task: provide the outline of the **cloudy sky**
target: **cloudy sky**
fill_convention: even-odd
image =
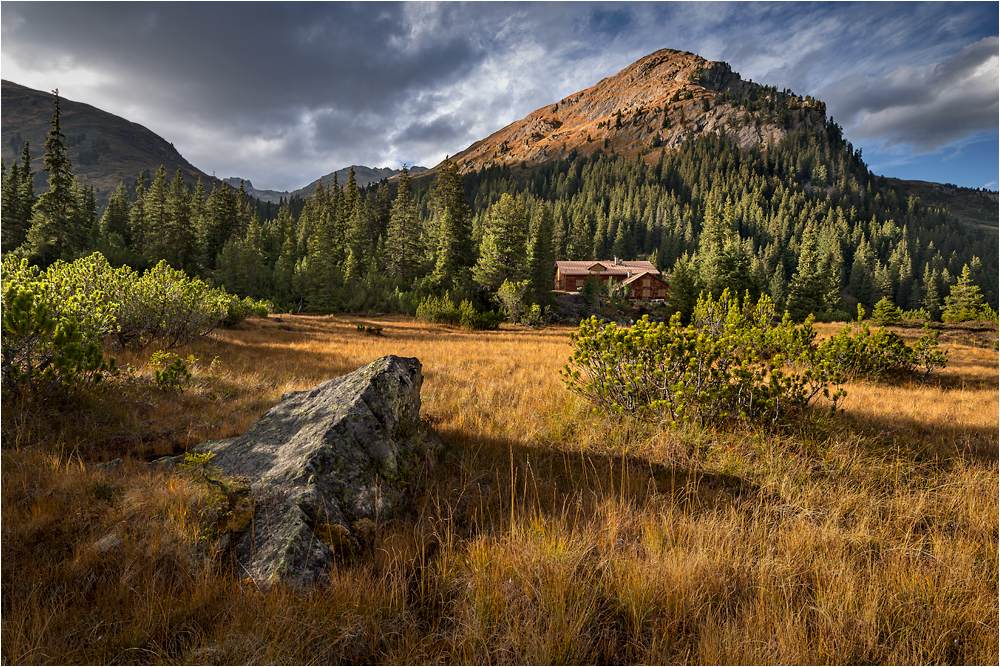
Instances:
[[[205,172],[251,179],[256,188],[291,190],[349,164],[398,167],[402,163],[430,166],[534,110],[593,84],[659,48],[676,48],[727,62],[745,78],[822,99],[876,174],[998,189],[998,2],[893,3],[421,3],[173,3],[5,2],[1,4],[0,76],[41,91],[59,88],[62,97],[90,104],[144,125],[171,142],[190,162]]]

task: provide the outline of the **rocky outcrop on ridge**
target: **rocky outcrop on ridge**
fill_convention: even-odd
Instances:
[[[231,542],[241,575],[250,577],[261,585],[285,581],[294,585],[308,585],[322,580],[329,566],[339,557],[359,550],[358,534],[404,510],[409,500],[407,486],[432,455],[438,441],[419,421],[422,369],[418,359],[387,356],[372,362],[350,374],[330,380],[307,391],[289,392],[239,437],[203,443],[194,448],[195,453],[212,453],[211,464],[225,475],[247,479],[256,502],[250,526]]]
[[[825,121],[825,107],[821,102],[745,81],[724,62],[710,62],[692,53],[666,49],[653,53],[591,87],[546,106],[478,142],[451,158],[462,172],[506,164],[535,163],[605,150],[633,157],[644,152],[654,160],[660,149],[674,149],[692,134],[721,131],[745,150],[765,148],[780,141],[790,129],[802,124],[817,124]]]

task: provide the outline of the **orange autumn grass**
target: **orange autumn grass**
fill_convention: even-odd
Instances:
[[[5,408],[3,429],[3,657],[6,662],[419,663],[733,663],[997,663],[998,593],[997,354],[991,350],[950,344],[950,367],[922,383],[848,385],[844,413],[832,418],[814,415],[779,431],[695,429],[667,431],[598,416],[564,388],[557,372],[568,360],[568,327],[476,333],[399,318],[285,316],[249,321],[177,351],[198,358],[192,384],[181,394],[162,393],[149,381],[148,354],[119,355],[119,365],[138,369],[86,405]],[[382,528],[370,552],[339,564],[326,587],[305,593],[277,588],[261,591],[210,556],[225,498],[183,471],[147,467],[143,459],[241,432],[288,390],[308,388],[386,354],[418,357],[424,366],[423,411],[446,443],[436,468],[426,471],[412,514]],[[103,471],[86,463],[117,457],[125,463]],[[358,323],[381,324],[384,337],[357,331]]]

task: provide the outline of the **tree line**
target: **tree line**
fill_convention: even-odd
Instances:
[[[670,278],[672,308],[689,317],[700,292],[766,294],[799,319],[811,312],[822,318],[848,318],[859,303],[869,309],[885,298],[899,308],[939,318],[951,289],[963,278],[997,308],[997,235],[967,227],[943,210],[922,205],[872,174],[832,119],[821,127],[797,127],[781,144],[766,151],[742,151],[719,133],[696,136],[652,163],[604,152],[522,168],[494,166],[462,176],[454,162],[446,159],[435,176],[412,179],[405,167],[397,180],[358,187],[352,171],[346,184],[319,185],[309,197],[264,210],[240,188],[188,186],[179,171],[171,180],[161,166],[148,181],[142,174],[131,188],[121,183],[99,216],[92,187],[72,176],[57,97],[44,159],[50,189],[36,197],[32,188],[29,147],[25,145],[20,164],[3,165],[3,249],[42,266],[99,250],[114,266],[151,267],[161,260],[192,275],[210,277],[233,293],[271,301],[281,310],[338,311],[377,310],[413,313],[424,298],[444,296],[490,308],[504,283],[525,283],[525,301],[543,306],[550,302],[554,261],[564,259],[647,258]]]

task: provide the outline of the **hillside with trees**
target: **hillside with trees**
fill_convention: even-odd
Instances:
[[[61,98],[61,124],[65,137],[64,142],[75,175],[94,187],[96,200],[104,206],[121,181],[131,186],[142,170],[151,175],[160,163],[170,175],[180,169],[186,182],[193,187],[201,177],[209,188],[212,183],[220,183],[188,162],[172,144],[145,127],[87,104]],[[4,80],[0,83],[2,94],[3,141],[0,150],[6,164],[22,157],[26,143],[35,161],[31,168],[37,174],[36,189],[44,188],[45,179],[39,166],[49,129],[53,95]]]
[[[3,164],[4,249],[43,265],[100,251],[115,265],[144,269],[162,260],[191,274],[211,278],[233,293],[272,301],[279,310],[327,312],[370,310],[414,313],[422,300],[443,297],[487,311],[497,305],[500,286],[527,281],[524,299],[543,308],[550,304],[553,261],[611,258],[649,259],[671,280],[669,310],[689,315],[699,291],[767,294],[799,319],[812,312],[821,319],[851,319],[860,303],[869,313],[883,298],[914,319],[939,319],[962,273],[987,305],[997,308],[998,243],[994,227],[966,224],[943,208],[906,194],[902,186],[872,174],[834,120],[825,118],[822,103],[740,80],[728,67],[676,52],[658,52],[562,105],[567,123],[574,109],[592,108],[633,125],[645,103],[622,114],[598,103],[597,91],[644,101],[646,94],[686,100],[688,91],[730,119],[710,127],[705,119],[677,125],[669,140],[606,129],[629,143],[576,144],[561,157],[495,160],[471,169],[482,142],[414,179],[406,170],[395,179],[360,188],[352,170],[345,181],[319,182],[308,197],[263,206],[241,190],[190,183],[184,171],[161,166],[152,176],[121,182],[99,215],[93,186],[71,176],[67,138],[58,127],[45,147],[51,193],[34,194],[34,174],[21,163]],[[749,144],[741,138],[746,127],[767,128],[767,141]],[[667,67],[669,85],[653,86],[641,75]],[[672,114],[686,114],[679,105],[658,121],[675,127]],[[523,121],[500,132],[517,132]],[[597,121],[603,132],[611,121]]]

